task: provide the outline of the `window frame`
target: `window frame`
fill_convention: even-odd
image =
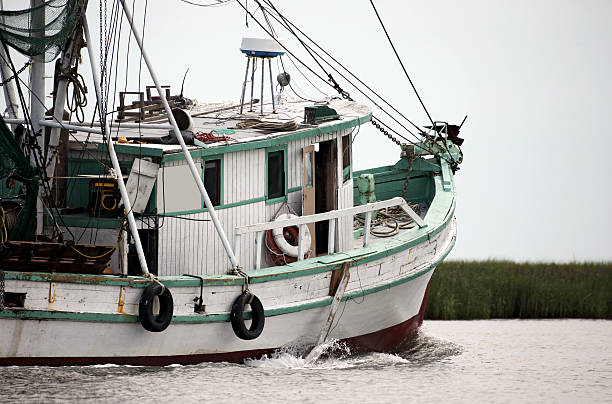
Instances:
[[[341,147],[342,167],[342,184],[345,184],[352,179],[353,175],[352,164],[352,135],[350,132],[349,134],[341,136],[340,143]],[[344,139],[346,138],[348,139],[347,152],[349,163],[345,165],[344,150]]]
[[[266,204],[272,204],[280,202],[284,202],[288,200],[288,148],[287,143],[283,145],[267,148],[266,147],[265,162],[265,196]],[[274,198],[270,198],[268,193],[269,189],[268,167],[270,154],[279,151],[283,151],[284,178],[284,184],[283,195]]]
[[[217,205],[213,204],[213,207],[216,208],[224,206],[224,154],[218,154],[214,155],[206,156],[202,157],[202,172],[201,176],[203,184],[205,183],[205,173],[206,161],[215,160],[220,160],[219,171],[219,204]],[[201,205],[205,212],[208,211],[204,203],[204,199],[202,196],[201,201]]]

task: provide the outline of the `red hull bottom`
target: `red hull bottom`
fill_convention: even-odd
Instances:
[[[241,363],[248,358],[258,358],[264,355],[273,353],[276,349],[261,349],[255,350],[210,354],[163,356],[108,357],[38,357],[0,358],[0,366],[82,366],[104,364],[147,366],[165,366],[173,364],[190,365],[206,362],[222,362]],[[396,349],[418,329],[423,322],[429,286],[428,285],[419,311],[416,315],[406,321],[391,327],[368,334],[342,340],[350,349],[352,353],[365,352],[390,352]]]

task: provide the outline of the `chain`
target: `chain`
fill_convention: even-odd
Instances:
[[[15,74],[1,82],[0,83],[0,87],[4,86],[6,84],[17,77],[20,74],[29,66],[31,65],[31,61],[27,61],[22,68],[18,70]]]
[[[4,271],[0,268],[0,311],[4,311],[5,293],[5,275]]]
[[[412,169],[414,160],[414,150],[410,151],[408,156],[409,162],[408,170],[404,184],[402,195],[402,198],[406,199],[405,198],[409,183]]]
[[[371,119],[371,123],[382,133],[385,135],[392,141],[399,146],[401,146],[401,142],[395,137],[391,134],[383,127],[377,122],[373,119]]]

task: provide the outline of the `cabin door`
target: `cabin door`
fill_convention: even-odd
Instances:
[[[302,209],[302,215],[310,215],[315,214],[315,155],[314,146],[312,145],[303,148],[303,168]],[[315,224],[311,223],[307,225],[311,236],[311,246],[310,246],[313,256],[316,256],[316,241]]]

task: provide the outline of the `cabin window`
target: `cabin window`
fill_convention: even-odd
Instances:
[[[213,159],[204,161],[204,185],[208,194],[210,199],[213,206],[217,206],[221,205],[221,172],[222,168],[221,159]]]
[[[342,173],[343,177],[343,182],[348,181],[351,177],[351,135],[347,135],[342,137],[342,159],[343,169]]]
[[[269,151],[267,152],[267,197],[268,201],[275,199],[275,200],[271,202],[275,202],[280,198],[285,198],[287,193],[286,186],[286,172],[285,149]]]
[[[307,188],[311,188],[313,185],[313,177],[314,179],[313,172],[313,162],[314,152],[310,151],[305,154],[305,182],[304,186]]]

